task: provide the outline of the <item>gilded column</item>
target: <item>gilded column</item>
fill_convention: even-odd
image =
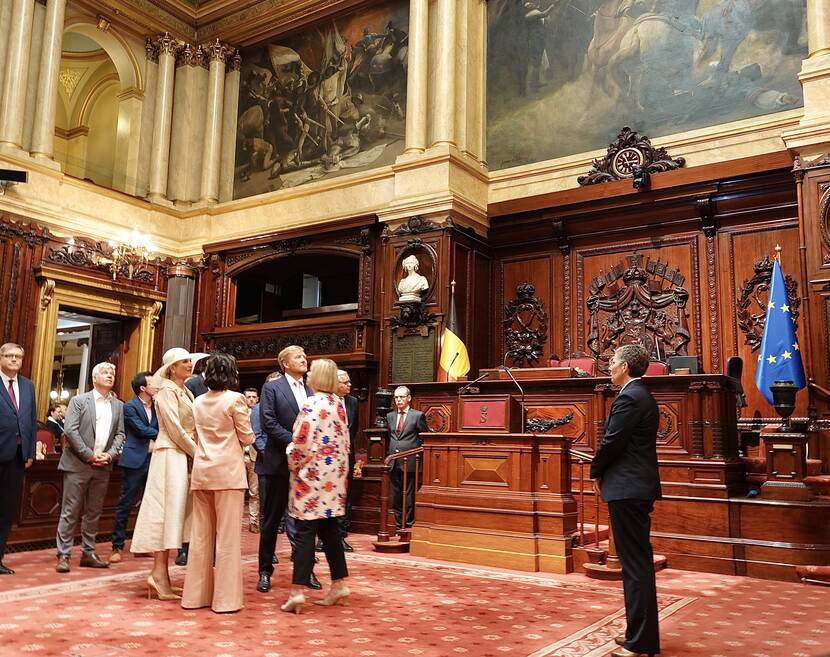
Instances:
[[[236,50],[232,56],[228,57],[227,64],[228,68],[225,79],[222,138],[219,192],[219,202],[226,202],[233,199],[235,168],[236,142],[237,136],[236,131],[239,95],[241,58]]]
[[[33,155],[52,159],[54,141],[55,119],[63,35],[66,0],[48,0],[46,8],[46,16],[35,112],[31,151]]]
[[[22,148],[25,104],[34,12],[34,0],[14,0],[12,10],[3,92],[0,102],[0,145],[9,145],[18,149]]]
[[[455,144],[456,137],[455,133],[456,65],[456,33],[457,15],[456,0],[439,0],[439,37],[438,42],[442,45],[436,56],[436,86],[433,98],[433,145],[444,144]]]
[[[166,33],[155,41],[155,46],[158,51],[158,69],[151,154],[149,191],[148,198],[152,201],[166,200],[172,118],[175,65],[175,58],[179,45],[176,40]]]
[[[209,77],[207,95],[207,106],[204,147],[202,159],[202,168],[200,201],[208,203],[216,203],[219,199],[219,182],[221,159],[225,74],[225,61],[229,48],[217,39],[208,49],[209,65]]]
[[[410,0],[409,32],[408,41],[408,66],[405,153],[414,153],[423,152],[427,145],[427,137],[429,48],[429,0]]]
[[[808,58],[821,54],[830,52],[830,0],[807,0],[808,51]]]

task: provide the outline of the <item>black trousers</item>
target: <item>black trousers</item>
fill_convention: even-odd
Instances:
[[[632,499],[608,502],[609,515],[617,553],[621,563],[627,624],[625,648],[636,653],[659,653],[660,649],[655,574],[652,548],[650,542],[650,514],[653,509],[653,501]]]
[[[113,524],[112,537],[112,550],[122,550],[125,544],[127,523],[135,501],[136,497],[142,495],[147,480],[149,468],[149,459],[141,468],[121,468],[122,474],[122,486]]]
[[[279,525],[287,506],[289,481],[287,473],[274,475],[259,475],[260,512],[261,516],[258,557],[259,573],[271,575],[274,569],[272,561],[276,546]]]
[[[348,576],[347,566],[338,524],[338,518],[323,518],[312,520],[295,519],[295,548],[292,584],[298,586],[307,585],[314,566],[315,552],[315,539],[318,535],[323,545],[323,550],[329,566],[332,581],[344,578]]]
[[[22,447],[18,445],[15,457],[11,461],[0,462],[0,561],[4,557],[7,539],[13,522],[17,516],[18,502],[25,471],[25,465],[22,454]]]
[[[338,517],[338,526],[340,531],[341,539],[345,540],[349,532],[352,509],[352,502],[354,461],[350,458],[349,463],[349,470],[347,480],[347,492],[346,511],[345,515]]]
[[[415,482],[415,470],[407,472],[406,491],[402,490],[404,486],[403,479],[404,472],[398,463],[390,473],[390,478],[392,498],[392,505],[397,529],[402,529],[402,503],[403,493],[406,497],[406,527],[411,527],[414,522]]]

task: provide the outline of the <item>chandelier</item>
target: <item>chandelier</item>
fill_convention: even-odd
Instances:
[[[98,258],[98,264],[107,265],[111,271],[112,279],[115,281],[119,272],[126,271],[127,278],[132,280],[139,268],[147,264],[153,253],[154,248],[148,235],[141,233],[134,228],[127,243],[117,243],[110,241],[109,245],[112,249],[109,257]]]

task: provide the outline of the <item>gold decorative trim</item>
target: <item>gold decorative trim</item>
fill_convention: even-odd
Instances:
[[[126,100],[132,98],[143,99],[145,95],[143,90],[134,87],[130,87],[117,94],[118,101]]]
[[[66,140],[70,140],[79,137],[88,136],[90,129],[88,126],[81,125],[68,130],[58,127],[55,128],[55,133],[58,137]]]
[[[46,277],[41,292],[40,305],[42,309],[46,310],[52,301],[56,284],[54,280]]]
[[[155,327],[159,320],[161,312],[163,308],[163,303],[160,301],[155,301],[151,307],[150,312],[150,320],[151,326]]]

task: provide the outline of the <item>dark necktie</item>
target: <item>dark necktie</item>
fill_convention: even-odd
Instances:
[[[15,410],[19,411],[19,407],[17,399],[14,390],[14,380],[9,380],[9,386],[8,390],[9,396],[15,408]]]
[[[400,435],[402,431],[404,420],[404,415],[406,415],[402,412],[399,412],[398,417],[396,428],[396,433]]]

